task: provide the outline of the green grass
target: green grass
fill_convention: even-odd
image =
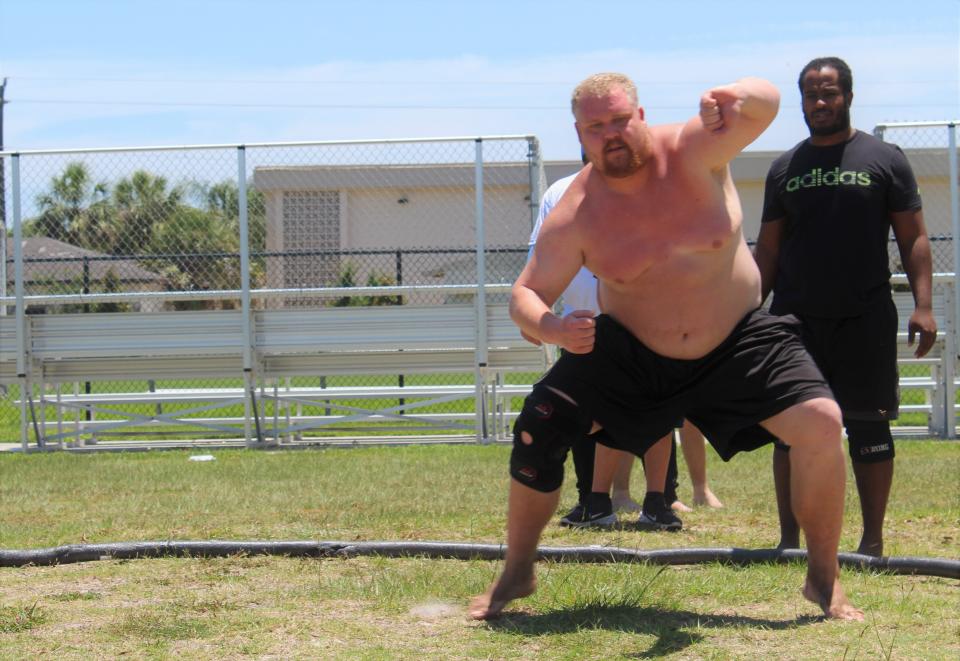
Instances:
[[[4,606],[0,607],[0,634],[9,633],[18,633],[27,631],[43,623],[46,619],[44,611],[38,608],[36,603],[30,606]]]
[[[868,613],[865,623],[822,622],[815,607],[799,598],[803,565],[653,567],[639,564],[584,565],[545,563],[539,567],[540,589],[534,596],[511,604],[504,619],[488,624],[467,621],[464,608],[468,597],[483,590],[499,570],[500,562],[384,558],[318,559],[238,557],[219,559],[159,559],[0,569],[0,658],[272,658],[399,659],[446,658],[622,659],[635,658],[948,659],[960,656],[955,581],[847,570],[842,577],[849,596]],[[73,455],[64,454],[0,454],[0,548],[37,548],[68,543],[182,539],[503,541],[507,446],[417,446],[268,452],[218,451],[214,462],[190,462],[188,452]],[[569,531],[552,524],[545,532],[543,545],[608,545],[632,548],[725,547],[770,548],[777,540],[769,447],[722,464],[709,452],[711,485],[727,507],[718,511],[699,509],[684,516],[685,529],[677,534]],[[889,555],[956,558],[960,544],[960,444],[940,441],[899,441],[895,482],[885,528]],[[854,550],[859,536],[859,507],[851,477],[848,482],[842,550]],[[681,460],[681,497],[689,499],[690,491]],[[573,500],[572,480],[566,481],[563,507]],[[642,475],[636,474],[633,491],[643,492]]]

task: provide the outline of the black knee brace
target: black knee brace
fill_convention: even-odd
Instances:
[[[848,441],[848,449],[852,461],[859,463],[874,463],[893,459],[895,455],[893,440],[889,421],[883,420],[849,420],[845,422]]]
[[[563,465],[567,453],[573,442],[587,434],[593,421],[575,405],[546,387],[538,384],[524,402],[524,406],[515,423],[513,431],[513,448],[510,461],[510,475],[521,483],[538,491],[550,492],[560,488],[563,478]],[[529,444],[522,442],[522,432],[527,432],[532,440]]]

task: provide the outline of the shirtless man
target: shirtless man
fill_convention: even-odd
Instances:
[[[700,113],[684,124],[648,127],[632,81],[619,74],[597,74],[579,84],[571,103],[580,142],[590,161],[543,227],[533,255],[512,289],[511,316],[526,335],[564,347],[566,352],[534,388],[515,424],[507,523],[507,550],[502,574],[485,593],[472,599],[469,612],[476,620],[496,617],[511,600],[532,594],[536,587],[534,566],[540,534],[557,508],[565,453],[577,435],[603,427],[617,449],[642,450],[662,437],[680,419],[685,417],[703,431],[722,458],[769,443],[773,434],[791,446],[793,508],[808,543],[808,570],[802,594],[831,618],[862,620],[863,613],[851,605],[840,586],[837,550],[841,529],[845,481],[840,412],[820,372],[802,346],[797,322],[760,311],[760,274],[741,233],[742,212],[727,164],[765,129],[776,115],[780,95],[770,83],[752,77],[708,90],[700,99]],[[559,319],[549,308],[584,264],[598,277],[602,316],[576,312]]]

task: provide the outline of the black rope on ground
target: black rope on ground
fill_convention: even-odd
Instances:
[[[29,550],[0,550],[0,567],[42,566],[103,560],[172,557],[227,557],[239,555],[270,555],[323,558],[367,556],[396,557],[425,557],[437,559],[484,560],[502,560],[506,546],[495,544],[436,542],[237,541],[153,541],[70,545]],[[798,562],[806,560],[806,551],[797,549],[689,548],[640,551],[627,548],[589,546],[585,547],[539,547],[538,559],[561,562],[600,563],[633,562],[666,565],[722,563],[739,565]],[[840,566],[855,569],[880,571],[896,574],[921,575],[960,579],[960,560],[917,557],[875,557],[853,553],[839,553]]]

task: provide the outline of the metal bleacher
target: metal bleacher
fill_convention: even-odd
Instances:
[[[505,304],[486,305],[482,321],[475,305],[328,307],[254,310],[244,331],[244,313],[234,310],[24,315],[24,373],[17,374],[16,331],[16,317],[0,317],[0,336],[6,340],[0,362],[3,383],[21,385],[22,441],[25,448],[31,429],[38,446],[82,445],[99,432],[177,426],[187,438],[210,432],[242,439],[248,444],[278,443],[302,439],[303,432],[369,421],[414,423],[428,433],[496,441],[509,423],[510,398],[526,393],[530,385],[504,385],[503,374],[513,371],[541,374],[552,359],[552,349],[528,344],[510,320]],[[433,385],[294,387],[291,379],[300,376],[431,374],[467,374],[461,382]],[[245,385],[231,388],[142,388],[149,381],[230,378]],[[135,391],[83,393],[76,385],[80,382],[137,382],[142,387]],[[462,413],[438,413],[435,405],[463,400]],[[304,406],[325,409],[324,415],[304,415]],[[166,412],[132,413],[130,404]],[[273,417],[262,416],[263,404],[272,402]],[[240,404],[245,413],[235,415]]]
[[[526,343],[509,317],[505,303],[483,305],[468,304],[253,309],[248,317],[238,310],[23,315],[21,360],[16,316],[0,316],[0,385],[20,385],[21,445],[27,450],[31,434],[37,447],[78,447],[106,432],[176,427],[182,438],[229,437],[250,445],[291,443],[321,436],[325,431],[363,423],[416,425],[423,438],[497,440],[506,436],[513,414],[511,400],[528,392],[530,385],[506,385],[504,377],[509,372],[540,374],[553,361],[553,350]],[[926,424],[895,426],[898,435],[954,437],[956,427],[955,404],[958,383],[954,334],[952,282],[939,277],[934,296],[934,313],[941,332],[929,355],[917,359],[907,344],[907,322],[914,306],[910,292],[894,291],[900,318],[899,353],[901,393],[920,392],[920,397],[904,397],[901,414],[921,414]],[[310,386],[294,385],[303,376],[434,374],[460,374],[455,382],[428,384]],[[146,388],[148,382],[178,380],[186,383],[206,378],[233,379],[237,387]],[[80,382],[133,382],[140,385],[133,390],[81,393]],[[437,404],[462,403],[452,411],[438,411]]]

